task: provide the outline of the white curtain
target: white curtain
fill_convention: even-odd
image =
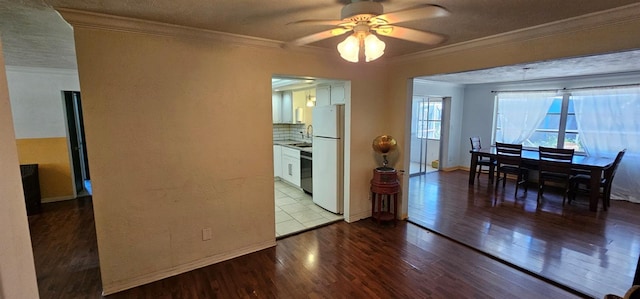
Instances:
[[[543,121],[556,95],[556,92],[497,92],[498,105],[498,127],[501,129],[497,132],[496,139],[497,142],[516,144],[521,144],[530,137]]]
[[[626,200],[640,204],[640,151],[640,87],[623,87],[623,88],[589,89],[571,91],[578,128],[579,137],[587,155],[615,157],[619,151],[626,148],[627,152],[623,158],[613,181],[612,194],[612,199]]]

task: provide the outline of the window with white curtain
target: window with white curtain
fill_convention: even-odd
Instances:
[[[626,148],[627,152],[623,158],[613,181],[612,194],[612,199],[621,199],[640,203],[640,181],[636,178],[640,177],[640,117],[640,86],[632,86],[628,87],[606,88],[595,88],[575,90],[570,93],[575,106],[575,116],[578,127],[578,133],[585,151],[588,155],[614,157],[621,150]]]
[[[640,86],[627,86],[625,87],[590,88],[575,89],[560,94],[552,91],[522,92],[498,92],[496,96],[497,107],[495,118],[495,141],[507,143],[522,144],[526,148],[536,148],[540,146],[567,148],[574,148],[577,152],[592,156],[615,157],[619,151],[626,148],[627,152],[620,165],[613,183],[612,198],[640,202],[640,181],[635,178],[640,177],[640,116]]]
[[[558,148],[572,148],[579,152],[583,152],[584,150],[580,140],[575,113],[575,106],[569,93],[557,95],[553,92],[520,92],[508,94],[498,94],[498,109],[496,131],[496,141],[510,143],[522,143],[524,148],[536,149],[540,146]],[[505,142],[503,124],[507,118],[510,125],[518,125],[511,135],[519,137],[509,142]],[[546,108],[546,113],[542,113]]]
[[[495,135],[495,141],[504,143],[521,144],[526,147],[534,147],[551,142],[553,137],[558,135],[559,127],[552,129],[555,115],[549,114],[552,104],[557,98],[556,92],[546,92],[498,92],[496,96],[497,101]]]

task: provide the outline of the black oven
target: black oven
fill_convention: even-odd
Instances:
[[[300,150],[300,171],[301,187],[307,194],[312,194],[312,153],[310,152]]]

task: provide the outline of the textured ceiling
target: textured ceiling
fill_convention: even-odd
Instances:
[[[6,65],[39,67],[76,68],[72,29],[56,14],[52,7],[68,8],[142,19],[213,30],[280,41],[290,41],[303,36],[331,28],[324,26],[300,25],[286,25],[293,21],[309,19],[339,19],[340,11],[346,0],[319,0],[311,1],[289,0],[270,0],[266,1],[248,0],[111,0],[0,0],[0,32],[2,36]],[[636,3],[639,0],[609,0],[605,1],[563,0],[434,0],[430,1],[404,0],[384,0],[383,4],[386,12],[396,11],[427,3],[443,6],[450,11],[451,16],[401,23],[406,27],[438,33],[447,36],[446,41],[439,45],[431,46],[385,37],[380,38],[387,42],[386,57],[395,57],[543,24]],[[333,49],[345,37],[334,37],[311,45]]]
[[[505,82],[531,80],[561,77],[568,77],[629,72],[640,70],[640,50],[630,51],[592,56],[545,61],[540,62],[507,66],[466,72],[448,74],[444,74],[422,77],[420,79],[462,84],[474,84],[494,82]]]

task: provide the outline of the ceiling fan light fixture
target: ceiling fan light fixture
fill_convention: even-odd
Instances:
[[[302,37],[289,42],[284,46],[299,46],[309,44],[353,31],[346,39],[337,45],[337,49],[343,59],[356,64],[361,58],[368,62],[378,59],[384,54],[386,44],[379,39],[377,35],[386,36],[427,45],[435,45],[443,42],[446,37],[439,34],[395,25],[399,23],[450,15],[444,7],[432,4],[422,4],[406,9],[385,13],[380,0],[352,0],[342,8],[340,20],[305,20],[293,22],[295,24],[328,25],[335,26],[333,28]]]
[[[359,57],[360,43],[359,39],[354,35],[349,36],[342,42],[337,45],[337,49],[341,57],[347,61],[355,63],[359,61]]]
[[[383,55],[386,44],[382,41],[374,34],[369,34],[364,40],[365,53],[365,57],[366,63],[377,59]]]

